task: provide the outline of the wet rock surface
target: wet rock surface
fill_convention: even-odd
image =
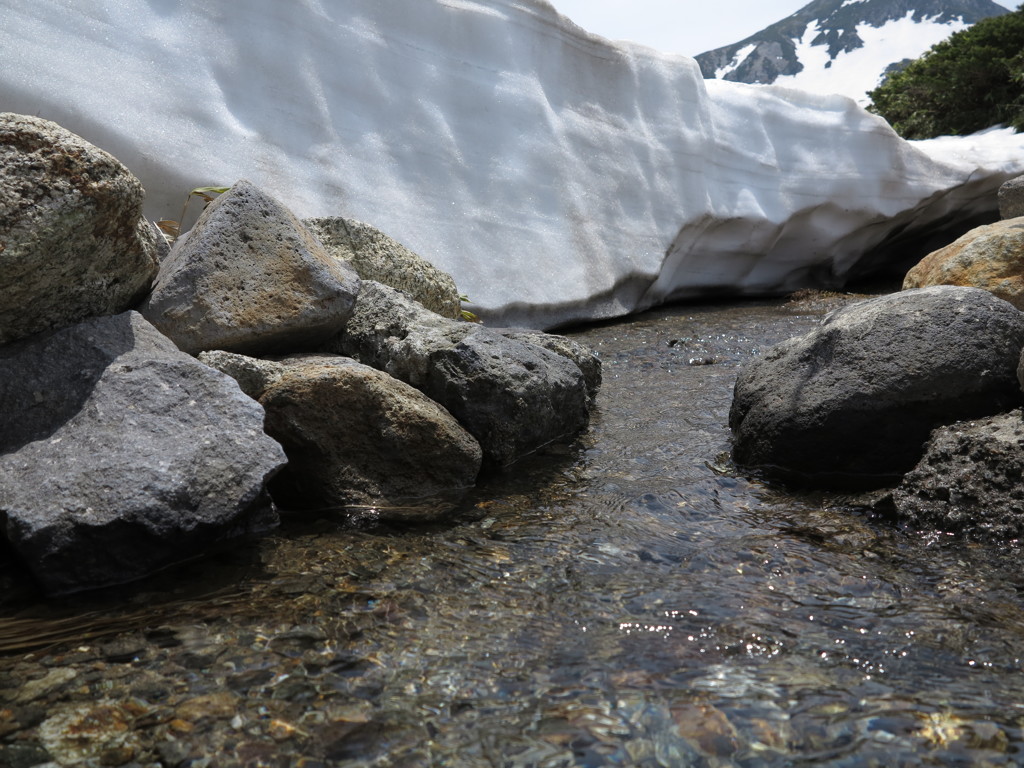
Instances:
[[[48,120],[0,112],[0,345],[49,329],[60,328],[94,316],[114,314],[131,308],[145,296],[157,272],[158,235],[142,215],[143,191],[141,183],[114,157]]]
[[[940,424],[997,413],[1018,405],[1023,397],[1015,374],[1024,340],[1024,315],[1010,304],[979,289],[942,286],[903,292],[858,302],[830,314],[810,333],[784,341],[747,365],[737,378],[729,422],[734,434],[734,455],[736,462],[790,478],[830,486],[880,486],[896,481],[919,460],[930,431]]]
[[[953,533],[975,540],[1004,543],[1024,537],[1024,412],[1019,410],[971,422],[961,422],[936,429],[928,443],[921,461],[904,478],[893,494],[897,512],[912,528]]]
[[[771,304],[680,308],[572,335],[601,354],[605,373],[592,428],[579,445],[529,459],[457,506],[462,523],[404,531],[357,527],[332,514],[286,519],[278,534],[247,547],[234,546],[132,588],[41,603],[0,558],[0,764],[35,766],[83,755],[74,765],[272,767],[438,765],[576,766],[855,765],[1015,765],[1024,746],[1018,703],[1024,698],[1024,605],[1017,547],[962,544],[931,533],[909,534],[854,510],[837,495],[787,493],[748,479],[729,464],[727,415],[739,363],[818,323],[819,317]]]
[[[240,392],[232,380],[183,354],[137,313],[129,312],[90,321],[0,348],[0,516],[8,542],[47,592],[62,593],[134,580],[172,563],[200,555],[216,540],[272,529],[278,519],[263,486],[286,460],[280,446],[263,433],[263,409]]]

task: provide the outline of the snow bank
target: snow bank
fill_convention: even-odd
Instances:
[[[954,209],[984,205],[994,210],[997,184],[1024,171],[1024,137],[981,136],[960,156],[938,144],[913,147],[845,98],[703,80],[694,60],[589,36],[540,0],[256,0],[243,5],[187,0],[7,0],[0,9],[0,109],[52,119],[113,153],[143,179],[150,216],[177,218],[187,189],[247,178],[279,197],[300,216],[344,215],[371,222],[450,273],[489,322],[543,326],[621,315],[673,297],[725,291],[737,294],[785,290],[813,281],[840,282],[864,254],[906,226],[925,228]]]

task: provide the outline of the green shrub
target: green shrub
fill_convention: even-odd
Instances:
[[[1024,4],[1017,11],[984,19],[931,48],[926,54],[890,76],[876,89],[868,93],[873,103],[867,108],[886,119],[901,136],[910,139],[930,138],[941,135],[964,135],[999,124],[1008,124],[1019,130],[1024,129]]]

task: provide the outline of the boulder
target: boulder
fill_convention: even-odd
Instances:
[[[325,345],[325,351],[350,356],[410,384],[447,409],[478,440],[489,464],[507,465],[549,443],[578,433],[588,424],[589,404],[586,381],[579,367],[569,359],[537,345],[505,337],[490,328],[440,317],[386,285],[365,280],[354,311],[344,331]]]
[[[265,430],[283,445],[290,463],[272,484],[272,496],[282,505],[308,508],[396,502],[472,486],[481,466],[481,447],[446,410],[411,386],[349,358],[330,355],[294,355],[274,360],[264,360],[218,351],[199,354],[200,361],[234,377],[246,394],[260,401],[267,413]]]
[[[282,373],[270,383],[258,400],[267,412],[266,431],[284,446],[290,464],[271,484],[272,495],[281,506],[317,507],[383,503],[387,505],[473,486],[481,466],[481,446],[445,409],[417,390],[383,372],[340,356],[299,356],[282,359]]]
[[[48,120],[0,112],[0,345],[49,329],[60,328],[94,316],[115,314],[136,305],[145,295],[157,272],[158,236],[142,214],[144,192],[139,181],[112,156]]]
[[[592,351],[581,344],[564,336],[526,329],[496,329],[502,336],[542,347],[570,360],[578,366],[583,374],[591,402],[595,399],[602,382],[602,366],[600,358]]]
[[[250,354],[296,351],[309,348],[337,333],[350,315],[359,286],[358,276],[346,265],[328,255],[316,238],[283,205],[243,179],[211,203],[203,212],[191,231],[178,240],[162,263],[152,293],[139,310],[183,350],[192,353],[214,349]]]
[[[46,592],[56,594],[130,581],[207,550],[215,541],[271,528],[278,518],[265,492],[265,482],[286,462],[282,448],[263,432],[263,409],[240,391],[235,381],[181,352],[134,311],[100,318],[0,348],[0,521],[8,539]]]
[[[1018,409],[1006,414],[940,427],[933,432],[922,457],[916,467],[906,474],[893,496],[897,514],[913,527],[957,534],[973,540],[1004,543],[1024,537],[1024,414]]]
[[[453,278],[398,242],[372,226],[355,220],[339,217],[307,218],[303,222],[318,238],[330,255],[348,262],[362,279],[371,280],[393,287],[430,310],[452,319],[458,319],[461,311],[460,295]]]
[[[1024,309],[1024,218],[1014,218],[975,228],[949,245],[930,254],[909,271],[904,280],[903,289],[909,289],[940,285],[957,285],[984,289],[1009,302],[1019,309]]]
[[[738,464],[759,467],[786,478],[842,487],[876,487],[896,480],[917,462],[932,428],[956,421],[990,415],[1016,407],[1023,398],[1015,373],[1024,343],[1024,314],[986,291],[970,288],[940,286],[893,294],[852,304],[825,317],[817,329],[773,347],[740,370],[729,419],[734,435],[734,457]]]
[[[998,190],[998,205],[1001,219],[1011,219],[1024,216],[1024,176],[1019,176],[1003,183]]]

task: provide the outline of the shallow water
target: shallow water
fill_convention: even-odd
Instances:
[[[931,532],[903,531],[825,494],[794,494],[746,478],[729,464],[727,417],[737,366],[761,349],[813,326],[819,315],[778,302],[676,307],[571,334],[603,357],[604,383],[589,433],[571,445],[557,446],[480,488],[458,505],[461,521],[403,533],[368,525],[352,528],[338,512],[293,519],[270,539],[228,551],[126,590],[45,605],[35,603],[16,573],[5,572],[7,622],[0,622],[0,690],[8,693],[0,718],[0,765],[55,759],[66,765],[319,766],[782,766],[1017,765],[1024,759],[1024,606],[1018,550],[966,545]]]

